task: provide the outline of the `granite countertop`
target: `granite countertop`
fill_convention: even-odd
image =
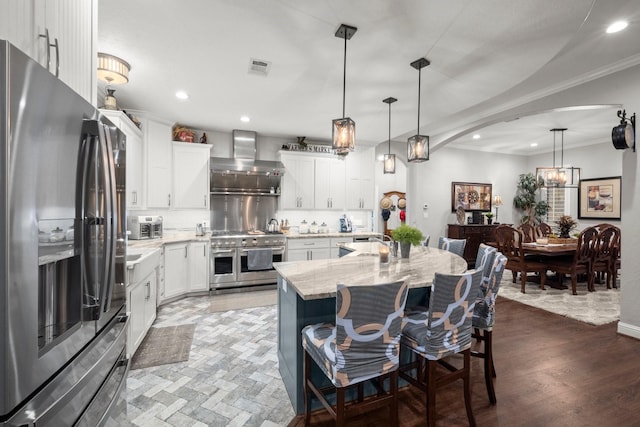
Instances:
[[[347,237],[345,238],[354,237],[380,237],[382,233],[367,231],[358,231],[354,232],[338,232],[322,233],[290,234],[285,234],[286,239],[294,239],[317,238],[322,238],[329,237],[336,238]]]
[[[379,243],[371,242],[363,243],[348,243],[345,247],[354,251],[348,255],[337,259],[273,263],[274,267],[282,278],[305,300],[321,299],[335,296],[337,283],[341,283],[350,285],[386,283],[402,279],[407,279],[409,288],[427,287],[431,285],[435,272],[451,274],[458,274],[464,272],[467,268],[467,264],[464,259],[450,252],[434,248],[419,246],[412,247],[410,259],[393,258],[389,264],[380,264],[377,252]]]

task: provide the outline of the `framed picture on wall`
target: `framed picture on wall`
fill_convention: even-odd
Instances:
[[[455,213],[458,207],[462,207],[465,211],[470,212],[476,211],[479,212],[490,212],[492,207],[492,184],[484,183],[452,182],[451,189],[451,211]]]
[[[621,216],[621,176],[613,177],[589,179],[580,180],[579,191],[579,202],[578,219],[609,219],[620,220]]]

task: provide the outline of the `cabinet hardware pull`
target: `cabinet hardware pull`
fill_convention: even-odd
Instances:
[[[56,60],[56,69],[55,76],[58,77],[59,77],[60,60],[59,59],[59,45],[57,37],[55,40],[55,44]]]
[[[171,194],[168,194],[168,206],[171,206]]]
[[[45,34],[41,34],[40,33],[39,38],[45,38],[46,46],[46,54],[47,70],[50,71],[50,65],[51,60],[50,55],[50,40],[48,28],[45,28]]]
[[[204,195],[204,207],[208,206],[207,205],[207,195]]]
[[[185,246],[185,253],[184,257],[187,258],[188,256],[188,248],[189,247]]]
[[[147,300],[150,299],[150,281],[146,283],[147,290],[147,294],[146,298]]]

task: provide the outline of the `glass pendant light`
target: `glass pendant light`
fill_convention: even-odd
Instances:
[[[431,63],[425,58],[421,58],[409,64],[419,71],[418,100],[418,119],[417,134],[409,138],[407,147],[408,151],[407,157],[409,162],[421,162],[429,160],[429,136],[424,135],[420,135],[420,106],[421,84],[421,69],[429,65]]]
[[[389,123],[388,146],[388,154],[384,154],[384,162],[383,160],[384,169],[383,170],[384,174],[395,174],[395,170],[396,158],[395,154],[391,154],[390,147],[390,140],[391,118],[391,104],[397,101],[397,99],[392,97],[387,98],[382,101],[388,104],[389,108]]]
[[[335,37],[344,38],[344,53],[343,76],[343,105],[342,118],[332,120],[332,147],[338,154],[345,155],[355,150],[355,122],[350,118],[345,116],[345,103],[346,81],[346,52],[347,42],[356,32],[358,28],[342,24],[336,32]]]

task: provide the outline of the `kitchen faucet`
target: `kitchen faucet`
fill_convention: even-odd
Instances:
[[[397,253],[398,247],[397,242],[390,236],[385,234],[382,239],[380,239],[376,237],[369,237],[368,241],[376,241],[383,244],[383,245],[387,245],[387,244],[384,240],[385,236],[389,241],[388,245],[391,251],[391,253],[393,257],[397,257]]]

